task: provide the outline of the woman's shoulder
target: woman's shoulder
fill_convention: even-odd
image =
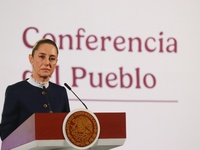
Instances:
[[[25,85],[27,85],[28,81],[27,83],[27,80],[21,80],[23,81],[19,81],[8,86],[13,87],[19,87]]]
[[[19,81],[15,83],[8,85],[7,89],[19,89],[23,88],[24,89],[27,85],[28,87],[28,82],[25,80],[21,81]]]
[[[51,86],[49,86],[51,90],[62,91],[64,91],[65,93],[66,90],[63,86],[56,84],[52,82],[49,82],[49,85]]]
[[[57,88],[64,88],[64,87],[58,84],[51,82],[49,82],[50,86]]]

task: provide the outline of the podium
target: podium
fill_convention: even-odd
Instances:
[[[62,130],[63,121],[68,113],[35,113],[30,117],[23,123],[5,139],[2,142],[2,150],[59,150],[75,150],[75,148],[71,147],[64,138]],[[126,137],[126,113],[94,113],[98,119],[100,126],[100,133],[97,141],[95,145],[89,149],[94,150],[107,150],[111,149],[115,147],[121,146],[124,144]]]

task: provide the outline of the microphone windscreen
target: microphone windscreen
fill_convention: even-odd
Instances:
[[[71,87],[66,83],[64,83],[65,86],[70,90],[71,90]]]

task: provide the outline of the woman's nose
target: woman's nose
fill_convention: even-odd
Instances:
[[[50,61],[48,57],[47,56],[44,60],[44,64],[50,64]]]

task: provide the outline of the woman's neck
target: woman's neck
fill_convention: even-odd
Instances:
[[[32,74],[33,75],[31,75],[33,79],[37,82],[42,83],[49,82],[49,78],[47,77],[36,77],[36,76]]]
[[[28,82],[34,86],[41,88],[46,87],[47,89],[49,85],[49,81],[45,82],[41,82],[33,78],[33,76],[31,76],[28,80]]]

